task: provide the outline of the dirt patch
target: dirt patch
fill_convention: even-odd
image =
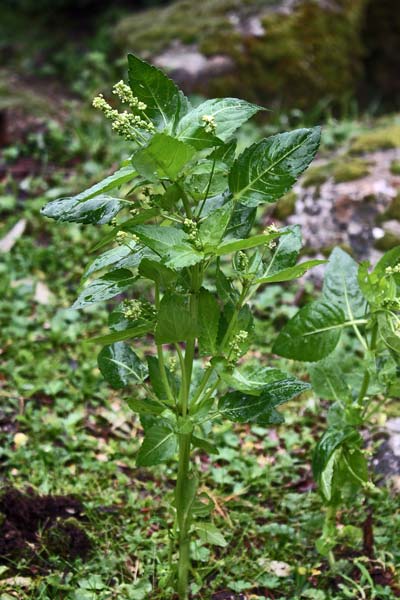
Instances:
[[[83,507],[79,500],[71,496],[40,496],[30,489],[23,493],[13,488],[7,488],[0,494],[0,564],[14,565],[23,559],[26,565],[25,569],[31,573],[46,572],[51,565],[51,558],[56,557],[66,560],[73,560],[79,557],[83,559],[88,555],[91,547],[90,539],[80,524],[84,519]]]

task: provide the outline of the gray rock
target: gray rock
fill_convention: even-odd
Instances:
[[[394,418],[387,421],[384,432],[386,438],[380,447],[377,454],[374,458],[372,462],[375,472],[383,476],[384,481],[400,476],[400,418]]]

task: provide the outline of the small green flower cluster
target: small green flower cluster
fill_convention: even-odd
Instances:
[[[201,241],[199,237],[198,228],[198,224],[194,220],[187,218],[186,218],[183,223],[185,231],[188,233],[188,237],[191,242],[192,242],[196,249],[201,249],[202,247]]]
[[[229,362],[233,365],[237,362],[242,353],[241,347],[248,337],[248,332],[245,330],[240,330],[233,338],[230,344]]]
[[[399,263],[393,267],[390,266],[386,267],[385,272],[385,274],[390,275],[399,274],[400,272],[400,263]]]
[[[247,255],[244,251],[238,251],[234,259],[234,267],[237,271],[241,273],[245,273],[247,271],[249,264],[249,259]]]
[[[123,304],[123,314],[125,318],[132,320],[144,319],[145,320],[152,320],[155,316],[156,312],[153,306],[148,301],[134,300],[125,300]]]
[[[139,241],[139,238],[134,234],[130,234],[125,231],[119,230],[121,231],[118,231],[115,238],[117,243],[119,244],[123,244],[128,241],[132,242],[136,242],[135,243]]]
[[[143,139],[143,132],[153,132],[155,128],[153,124],[144,112],[147,107],[145,103],[141,102],[138,98],[134,96],[132,90],[122,80],[113,87],[113,93],[117,95],[121,101],[128,104],[131,109],[141,112],[142,115],[131,113],[127,111],[120,112],[112,107],[105,99],[101,93],[94,98],[92,103],[93,107],[102,112],[106,117],[112,121],[112,129],[127,140],[137,142],[139,138]]]
[[[215,117],[212,115],[203,115],[202,118],[203,125],[204,125],[205,132],[214,134],[215,133],[217,124],[216,125]]]

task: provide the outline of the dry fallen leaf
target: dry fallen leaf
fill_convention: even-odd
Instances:
[[[10,251],[16,242],[23,234],[25,230],[27,222],[26,219],[20,219],[4,237],[0,241],[0,251],[5,253]]]

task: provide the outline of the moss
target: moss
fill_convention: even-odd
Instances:
[[[331,163],[327,163],[325,164],[312,167],[307,170],[305,175],[302,181],[303,186],[307,187],[320,185],[326,182],[331,175]]]
[[[361,159],[354,158],[350,160],[344,159],[339,161],[334,165],[333,170],[333,177],[335,182],[338,183],[356,180],[366,176],[369,174],[369,169],[370,165],[369,161]]]
[[[390,172],[394,175],[400,175],[400,160],[393,160],[391,163],[390,168]]]
[[[400,146],[400,124],[394,124],[379,128],[373,131],[366,132],[358,136],[352,143],[350,147],[350,152],[353,154],[359,154],[381,150],[399,148]]]
[[[197,3],[187,0],[181,0],[159,9],[154,9],[123,18],[115,29],[115,39],[122,49],[140,53],[145,57],[153,56],[170,45],[174,39],[187,44],[195,43],[205,55],[229,55],[236,66],[233,72],[214,78],[199,78],[192,91],[215,96],[234,95],[267,105],[292,106],[309,110],[311,106],[328,97],[338,104],[353,93],[360,76],[362,50],[359,39],[363,12],[368,0],[338,0],[334,3],[320,3],[313,0],[302,0],[296,3],[289,13],[272,10],[268,11],[268,6],[281,6],[274,0],[207,0]],[[229,18],[229,14],[242,15],[261,14],[265,35],[259,36],[247,36],[237,31]]]
[[[284,196],[280,199],[274,208],[273,213],[272,212],[273,217],[281,221],[284,221],[290,216],[294,213],[297,197],[296,193],[294,191],[290,191]]]
[[[396,220],[400,221],[400,191],[396,196],[391,202],[387,210],[380,216],[379,221],[384,222],[390,220]]]
[[[386,232],[383,237],[378,240],[376,240],[375,244],[375,248],[384,252],[388,251],[397,246],[400,245],[400,238],[396,235],[390,232]]]

